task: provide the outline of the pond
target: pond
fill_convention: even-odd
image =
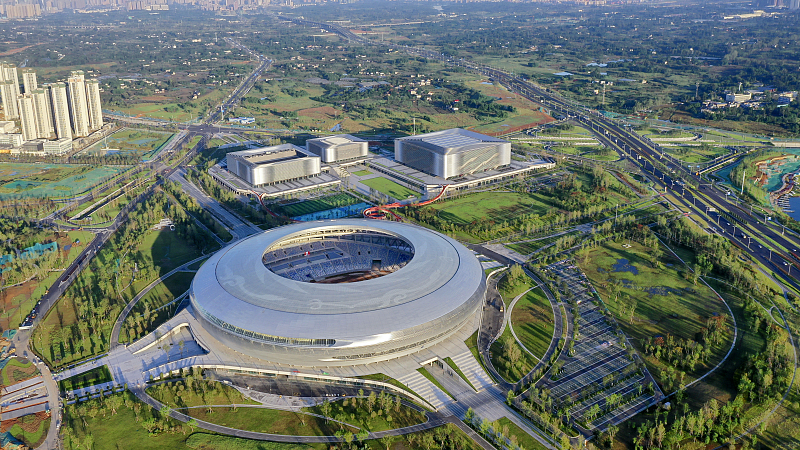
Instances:
[[[639,275],[638,270],[634,265],[630,264],[629,260],[624,258],[619,258],[612,268],[614,272],[630,272],[635,275]]]

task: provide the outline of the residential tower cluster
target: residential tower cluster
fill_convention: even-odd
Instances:
[[[54,154],[63,154],[72,149],[72,139],[85,137],[103,127],[102,109],[99,82],[95,79],[86,79],[83,71],[73,71],[65,82],[47,83],[39,85],[35,70],[30,68],[21,69],[23,91],[20,91],[18,68],[13,64],[2,62],[0,66],[0,94],[5,118],[5,122],[0,122],[0,151]]]

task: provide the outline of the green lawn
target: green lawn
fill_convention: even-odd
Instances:
[[[62,380],[58,382],[59,388],[61,392],[66,392],[113,381],[111,374],[107,366],[103,365],[78,375]]]
[[[143,297],[137,303],[126,318],[122,326],[119,341],[123,343],[132,342],[150,333],[173,315],[177,302],[167,307],[164,307],[189,289],[195,274],[191,272],[177,272],[155,286]]]
[[[177,429],[173,432],[158,432],[151,433],[144,427],[153,424],[165,427],[175,427],[180,426],[177,421],[161,418],[158,412],[136,399],[131,393],[126,392],[105,397],[103,401],[95,400],[64,406],[62,433],[64,433],[63,445],[65,450],[85,450],[89,448],[96,450],[118,450],[123,442],[124,448],[147,450],[182,449],[187,438],[185,434]],[[122,403],[115,408],[116,412],[107,406],[112,402]],[[93,445],[89,446],[85,445],[90,439]]]
[[[383,408],[381,406],[380,396],[376,396],[372,407],[369,407],[369,398],[355,398],[336,401],[330,403],[330,410],[327,417],[354,425],[373,432],[405,427],[425,422],[426,418],[424,414],[408,407],[396,403],[395,396],[388,394],[383,394]],[[316,406],[312,408],[304,408],[305,411],[326,416],[322,406]]]
[[[191,387],[186,381],[181,380],[156,384],[147,388],[147,393],[163,404],[176,408],[183,408],[192,406],[245,404],[258,405],[259,403],[243,396],[238,390],[225,384],[211,380],[201,380]]]
[[[514,340],[510,328],[506,327],[501,337],[492,344],[490,348],[491,353],[490,357],[492,364],[500,376],[502,376],[505,380],[513,383],[517,381],[533,369],[537,361],[520,347],[518,343]],[[506,350],[503,345],[508,341],[512,345],[516,346],[521,356],[516,363],[512,363],[506,355]]]
[[[491,220],[499,222],[516,217],[522,214],[544,214],[551,207],[534,195],[524,194],[513,192],[492,192],[466,194],[457,198],[435,203],[425,207],[437,210],[440,218],[456,224],[466,224]]]
[[[567,233],[556,236],[548,237],[531,241],[503,244],[507,247],[523,255],[527,255],[562,238],[579,234],[580,234],[579,230]]]
[[[356,171],[352,173],[353,175],[360,176],[364,176],[372,174],[372,172],[368,170],[359,170],[361,171]]]
[[[707,319],[715,315],[724,315],[731,324],[728,310],[720,299],[707,287],[701,283],[694,284],[686,279],[687,268],[665,250],[660,260],[660,268],[655,268],[649,260],[653,250],[636,242],[630,242],[631,248],[621,247],[626,242],[610,242],[590,251],[588,263],[578,262],[624,330],[641,353],[644,339],[670,335],[678,338],[695,340],[701,335]],[[691,377],[698,377],[716,364],[729,349],[731,336],[729,332],[722,344],[713,348],[709,363],[699,364],[693,372],[686,372]],[[623,308],[628,311],[632,299],[637,303],[632,321],[629,314],[622,315]],[[619,298],[615,301],[611,288],[614,279],[620,284]],[[661,369],[661,363],[650,356],[647,360],[651,368]],[[622,259],[628,260],[628,265],[616,265]],[[660,370],[650,370],[657,377]]]
[[[551,305],[540,287],[523,295],[513,308],[511,319],[511,324],[518,337],[524,346],[540,359],[544,356],[553,338],[554,326],[554,320]]]
[[[409,197],[418,197],[420,194],[397,183],[386,178],[380,177],[360,181],[361,183],[367,186],[391,197],[398,200],[403,200]]]
[[[498,290],[503,300],[506,307],[513,301],[513,299],[527,290],[537,285],[532,281],[534,280],[527,276],[522,277],[521,279],[512,284],[509,275],[509,270],[500,276],[504,277],[498,282]]]
[[[508,426],[508,439],[515,435],[518,445],[527,450],[546,450],[546,448],[539,442],[506,417],[501,417],[499,421],[501,427]]]
[[[274,434],[308,436],[327,436],[334,435],[336,431],[342,429],[355,433],[357,430],[342,424],[330,421],[326,423],[325,419],[297,412],[269,409],[261,407],[212,407],[210,408],[198,408],[180,409],[179,411],[197,419],[236,429]]]
[[[260,441],[238,438],[230,436],[218,435],[203,433],[193,433],[186,441],[186,446],[192,449],[201,450],[305,450],[315,448],[304,444],[283,443],[264,441]]]

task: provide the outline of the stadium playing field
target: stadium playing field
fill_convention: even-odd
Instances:
[[[308,200],[287,205],[279,205],[273,209],[279,210],[288,217],[294,217],[326,210],[338,207],[350,205],[359,202],[359,200],[347,194],[340,193],[329,196]]]
[[[393,181],[382,177],[378,177],[365,180],[359,182],[373,189],[390,196],[391,197],[398,200],[404,200],[410,196],[415,197],[419,196],[420,194]]]

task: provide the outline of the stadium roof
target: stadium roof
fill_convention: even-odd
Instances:
[[[227,157],[240,157],[246,164],[253,165],[267,164],[290,159],[309,157],[317,157],[317,155],[312,154],[301,148],[292,144],[281,144],[281,145],[251,149],[228,153]]]
[[[311,139],[309,140],[327,147],[355,142],[368,142],[360,138],[347,134],[338,134],[340,135],[327,136]]]
[[[415,141],[429,150],[442,154],[447,154],[465,151],[480,147],[488,143],[494,144],[499,143],[507,143],[507,141],[489,136],[479,133],[459,128],[455,128],[436,132],[398,138],[397,141]]]
[[[414,225],[366,219],[344,219],[294,224],[277,228],[242,240],[216,253],[200,269],[194,279],[192,289],[198,302],[207,312],[228,323],[250,330],[286,337],[316,337],[333,338],[374,335],[416,326],[451,312],[473,296],[481,284],[484,276],[481,266],[474,254],[451,238]],[[352,283],[328,284],[302,282],[285,278],[267,269],[261,259],[268,247],[283,239],[326,228],[375,231],[399,236],[414,247],[414,256],[403,268],[381,277]]]

